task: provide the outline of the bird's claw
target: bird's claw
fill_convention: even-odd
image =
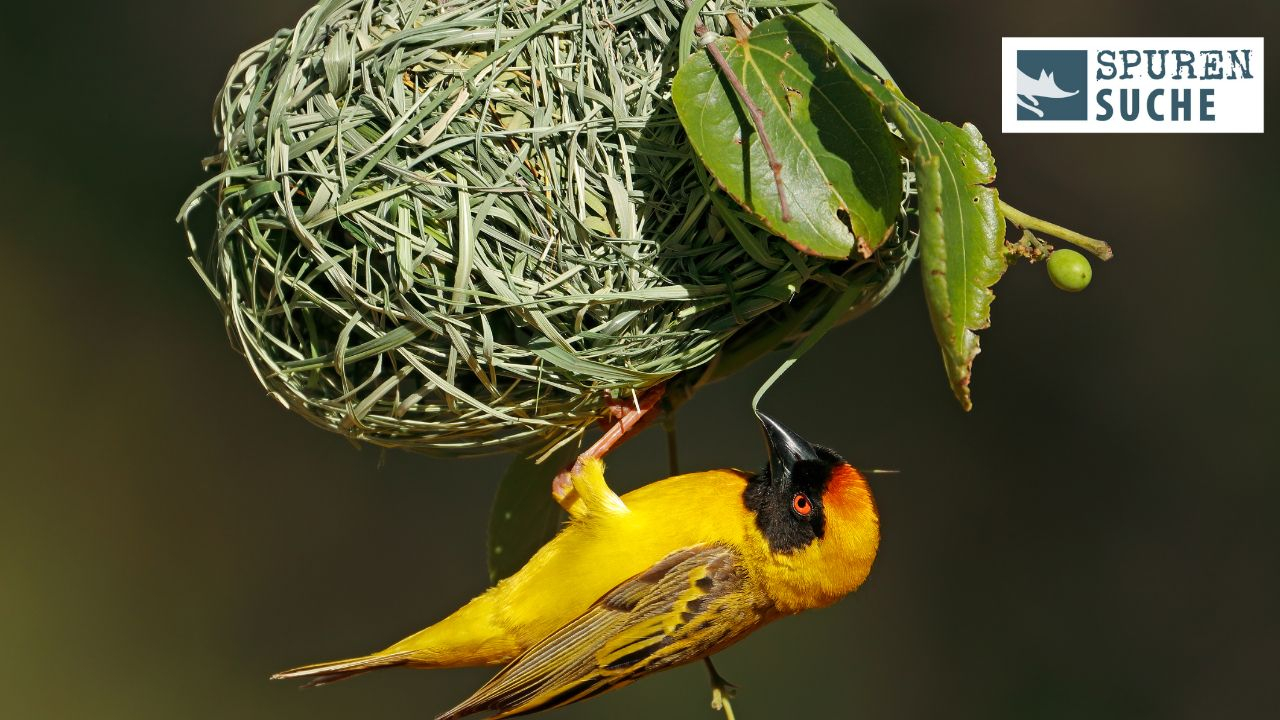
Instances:
[[[615,423],[626,417],[628,413],[636,410],[636,401],[631,397],[615,397],[607,390],[602,391],[604,399],[604,406],[606,414],[599,419],[600,426],[606,430]]]
[[[716,712],[724,712],[727,720],[735,720],[735,716],[729,699],[734,695],[732,688],[727,687],[723,688],[713,688],[711,704],[711,708]]]
[[[603,420],[608,420],[606,431],[596,442],[581,454],[573,466],[559,473],[552,482],[552,496],[563,507],[571,503],[570,496],[573,491],[573,475],[581,470],[583,458],[603,459],[615,446],[642,429],[653,419],[654,408],[663,397],[665,385],[658,385],[647,390],[637,398],[623,402],[607,395],[608,416]]]
[[[719,674],[714,665],[707,657],[704,661],[709,673],[712,692],[711,706],[714,712],[724,712],[727,720],[735,720],[734,714],[730,700],[736,696],[737,686],[729,682]]]
[[[571,467],[564,470],[557,474],[552,483],[552,495],[555,500],[562,505],[566,503],[570,495],[574,490],[574,477],[582,471],[582,456],[579,456],[575,461]]]

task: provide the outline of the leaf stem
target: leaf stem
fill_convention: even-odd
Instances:
[[[723,53],[715,43],[711,42],[704,45],[707,51],[747,110],[765,153],[773,175],[780,205],[782,222],[790,222],[792,218],[782,179],[782,164],[778,159],[770,138],[765,130],[763,113],[749,95],[741,80],[729,64]],[[709,31],[700,20],[695,24],[694,33],[702,39]],[[739,43],[744,41],[739,37]]]
[[[1105,262],[1113,258],[1113,251],[1108,243],[1084,235],[1047,221],[1034,217],[1015,208],[1001,199],[998,206],[1005,218],[1021,229],[1036,231],[1066,241],[1090,252]]]

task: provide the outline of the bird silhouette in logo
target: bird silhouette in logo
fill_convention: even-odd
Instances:
[[[1039,98],[1056,99],[1071,97],[1077,95],[1079,91],[1066,91],[1059,87],[1052,73],[1042,70],[1038,79],[1030,76],[1019,69],[1017,80],[1017,102],[1019,106],[1025,108],[1039,117],[1044,118],[1044,112],[1039,106]]]

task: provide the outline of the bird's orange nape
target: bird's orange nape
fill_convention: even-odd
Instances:
[[[829,514],[844,518],[851,518],[869,512],[876,513],[876,506],[868,484],[861,472],[846,463],[841,463],[834,468],[824,496],[824,504]]]

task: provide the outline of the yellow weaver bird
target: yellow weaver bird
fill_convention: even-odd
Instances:
[[[573,488],[562,500],[571,520],[517,572],[439,622],[379,652],[363,657],[302,667],[277,674],[274,678],[309,678],[318,685],[384,667],[438,668],[506,664],[494,678],[438,720],[451,720],[482,711],[495,711],[500,719],[561,706],[630,684],[645,675],[711,656],[779,617],[831,604],[860,586],[868,575],[879,545],[879,521],[873,498],[864,477],[831,450],[811,444],[761,413],[770,459],[760,474],[723,470],[676,475],[618,497],[606,484],[601,460],[585,458],[573,469]]]

